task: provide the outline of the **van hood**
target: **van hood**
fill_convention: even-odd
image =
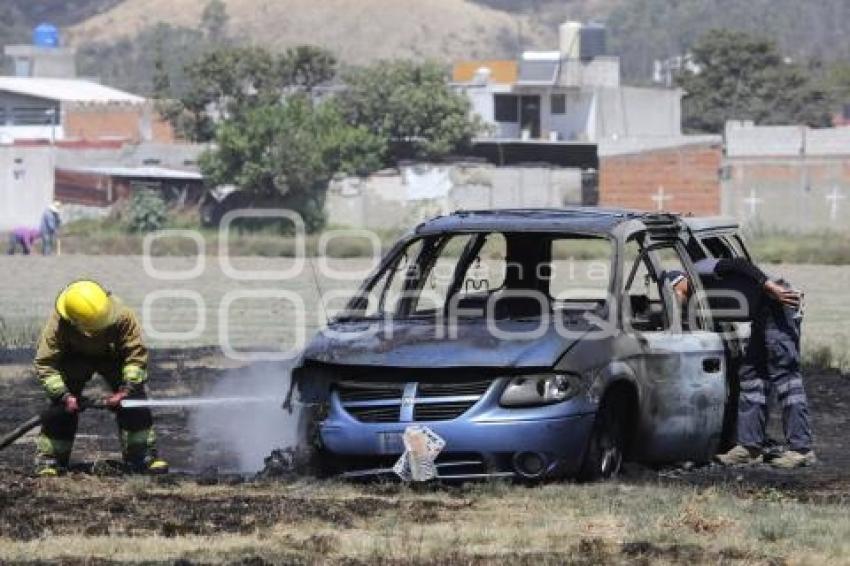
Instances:
[[[560,333],[553,323],[540,329],[540,321],[497,321],[499,333],[512,333],[513,337],[497,336],[484,321],[460,322],[453,328],[430,321],[403,321],[382,322],[336,322],[319,332],[304,351],[304,359],[330,364],[408,368],[490,367],[495,368],[550,368],[591,328],[588,323],[570,324],[566,333],[562,325]]]

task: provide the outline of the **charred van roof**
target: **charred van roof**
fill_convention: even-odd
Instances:
[[[554,209],[515,209],[458,211],[449,215],[437,217],[420,224],[414,232],[421,235],[470,231],[536,231],[543,232],[556,231],[588,233],[609,234],[619,225],[630,220],[643,220],[650,224],[656,222],[675,222],[679,216],[662,213],[650,213],[625,209],[586,207],[570,207]]]

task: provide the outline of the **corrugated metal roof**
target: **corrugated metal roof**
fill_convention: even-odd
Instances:
[[[65,102],[72,102],[98,104],[142,104],[146,100],[142,97],[138,96],[89,81],[72,79],[13,77],[0,77],[0,91],[12,92],[17,94]]]
[[[87,173],[112,177],[127,178],[173,179],[174,180],[202,180],[203,176],[199,173],[190,171],[185,171],[152,166],[144,167],[113,167],[105,166],[103,167],[63,167],[62,170],[83,173]]]

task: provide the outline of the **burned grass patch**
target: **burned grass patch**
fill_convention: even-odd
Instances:
[[[142,537],[155,535],[168,538],[188,536],[209,536],[227,534],[250,535],[277,525],[316,524],[336,529],[351,529],[362,520],[392,512],[418,523],[438,521],[453,511],[471,504],[433,499],[410,499],[351,494],[343,497],[322,496],[322,484],[313,485],[308,493],[291,493],[283,486],[266,483],[247,483],[243,485],[206,487],[190,481],[162,483],[145,479],[135,481],[74,475],[55,480],[40,480],[7,471],[0,473],[0,509],[0,538],[26,541],[41,537],[70,535]],[[311,544],[317,548],[329,543],[316,539]]]

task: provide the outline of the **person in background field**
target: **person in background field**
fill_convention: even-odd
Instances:
[[[781,468],[793,468],[810,465],[816,461],[812,446],[812,436],[807,401],[801,372],[800,345],[802,310],[802,295],[782,280],[772,280],[746,258],[728,259],[703,259],[694,265],[707,292],[722,292],[726,297],[734,293],[743,298],[751,323],[751,333],[739,371],[740,389],[737,426],[737,443],[728,453],[717,455],[717,460],[726,465],[754,464],[763,462],[768,414],[768,395],[774,390],[782,407],[782,419],[787,449],[782,455],[769,461],[771,465]],[[686,305],[694,289],[687,276],[682,271],[672,271],[665,274],[680,301]]]
[[[61,205],[58,201],[54,201],[45,211],[42,216],[40,226],[40,233],[42,244],[42,255],[52,255],[56,246],[56,242],[61,224],[61,219],[60,215]]]
[[[19,247],[23,255],[30,255],[35,242],[42,236],[38,229],[26,227],[18,227],[13,230],[10,235],[7,253],[13,256],[16,252]]]
[[[37,376],[52,407],[43,413],[41,432],[37,440],[36,474],[43,477],[56,476],[67,469],[77,427],[83,389],[96,372],[103,378],[110,392],[104,403],[116,413],[124,462],[131,472],[162,474],[168,471],[168,464],[158,456],[151,412],[146,408],[126,408],[121,405],[125,399],[145,399],[148,353],[143,343],[141,326],[134,312],[93,281],[81,280],[70,284],[58,296],[55,307],[40,336],[34,363]]]

